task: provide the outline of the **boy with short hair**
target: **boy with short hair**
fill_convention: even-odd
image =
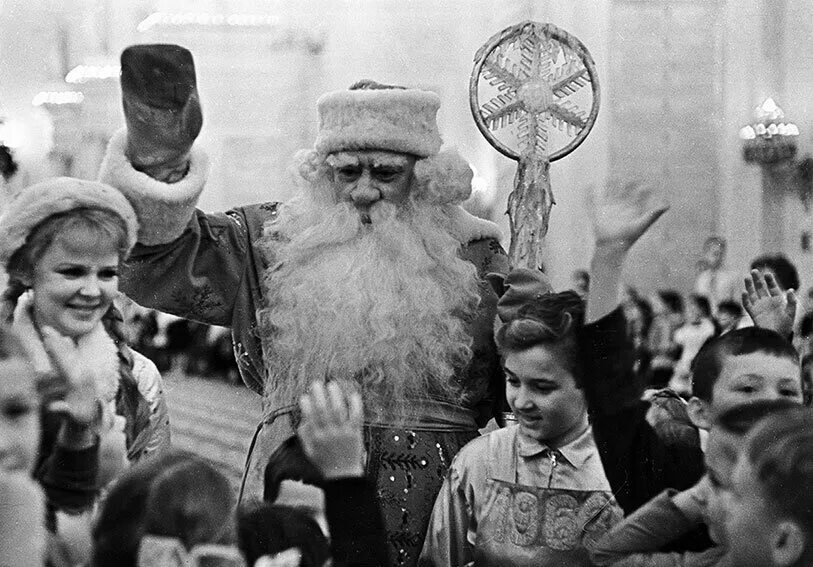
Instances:
[[[792,344],[774,331],[757,327],[749,327],[735,330],[709,341],[698,353],[692,367],[692,396],[688,404],[688,412],[693,423],[701,430],[708,430],[716,415],[720,415],[728,409],[742,404],[765,399],[786,399],[801,404],[803,400],[799,356]]]
[[[628,384],[584,382],[584,388],[590,404],[593,432],[602,457],[603,464],[615,496],[628,515],[667,489],[685,490],[696,484],[704,474],[704,456],[706,433],[717,416],[737,405],[765,400],[786,399],[793,403],[802,403],[802,389],[798,355],[792,345],[777,333],[766,329],[751,327],[736,330],[711,340],[700,351],[694,361],[692,386],[693,394],[686,407],[689,418],[700,434],[696,444],[684,441],[688,436],[681,436],[681,442],[671,442],[659,435],[646,419],[650,407],[648,403],[632,396]],[[708,548],[712,543],[702,528],[670,546],[673,551],[701,551]],[[603,394],[616,390],[624,393],[625,399]],[[754,302],[770,301],[767,296]]]
[[[813,410],[804,406],[775,413],[758,424],[748,436],[745,448],[739,455],[723,506],[725,517],[724,535],[728,548],[726,565],[730,567],[793,567],[813,564]]]
[[[591,558],[596,565],[668,567],[679,566],[709,567],[729,564],[721,561],[731,543],[725,536],[727,516],[726,509],[726,493],[729,489],[740,447],[747,433],[762,420],[796,407],[795,402],[787,399],[774,399],[748,403],[731,408],[716,417],[709,433],[707,450],[705,454],[706,474],[694,487],[679,493],[674,490],[664,491],[611,530],[594,548]],[[717,545],[697,552],[661,551],[672,546],[677,539],[684,537],[702,525],[707,526],[712,539]]]

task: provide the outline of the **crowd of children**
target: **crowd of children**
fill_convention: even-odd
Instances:
[[[771,297],[773,302],[781,302],[783,309],[771,309],[762,316],[776,319],[779,315],[783,320],[765,322],[766,326],[777,329],[784,336],[793,338],[794,345],[804,357],[810,350],[809,340],[813,329],[813,314],[802,309],[796,322],[798,277],[795,267],[782,255],[759,257],[752,262],[750,275],[744,278],[736,274],[738,284],[737,299],[733,299],[730,291],[712,291],[707,280],[716,281],[706,270],[699,275],[695,292],[685,295],[671,289],[662,289],[645,298],[632,288],[626,288],[623,301],[623,307],[629,333],[635,349],[635,368],[646,387],[656,389],[667,387],[687,399],[691,396],[692,362],[703,344],[712,338],[754,324],[753,302],[762,297]],[[707,241],[705,248],[719,249],[723,244],[719,238],[713,237]],[[735,273],[726,270],[724,280],[729,288]],[[725,297],[716,302],[717,295]]]
[[[234,356],[231,335],[227,327],[211,326],[142,307],[130,301],[121,300],[126,307],[125,319],[131,345],[139,352],[151,359],[162,374],[181,373],[185,375],[218,379],[233,384],[239,383],[239,375]]]
[[[474,439],[455,455],[433,508],[419,566],[509,565],[528,566],[646,565],[740,567],[813,565],[813,416],[801,366],[805,360],[791,342],[811,335],[810,323],[794,329],[798,301],[783,273],[758,262],[743,287],[741,301],[755,325],[739,327],[740,305],[729,299],[713,304],[701,294],[690,296],[682,321],[680,295],[664,290],[650,303],[633,294],[618,302],[621,267],[629,250],[667,208],[628,205],[647,202],[646,188],[620,185],[605,192],[593,221],[596,246],[590,272],[591,290],[555,292],[543,272],[518,268],[492,282],[499,294],[495,337],[506,378],[504,394],[517,422]],[[117,271],[136,238],[135,214],[124,198],[104,184],[61,178],[31,186],[9,205],[0,221],[0,259],[8,275],[0,336],[0,565],[29,566],[380,566],[390,564],[377,495],[365,476],[362,396],[345,384],[315,382],[300,402],[301,419],[296,436],[282,445],[266,464],[263,501],[238,503],[225,477],[204,458],[169,449],[170,427],[161,378],[154,365],[128,345],[117,306]]]

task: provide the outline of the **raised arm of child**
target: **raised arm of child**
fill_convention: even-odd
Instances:
[[[374,489],[364,476],[363,409],[360,393],[346,392],[334,381],[324,385],[317,381],[300,401],[302,420],[297,433],[308,457],[327,479],[324,487],[327,520],[331,536],[331,548],[334,566],[371,567],[388,564],[384,527]]]
[[[788,340],[792,336],[798,301],[794,290],[783,291],[779,286],[774,276],[770,273],[763,274],[758,270],[752,270],[749,276],[744,279],[745,290],[742,294],[742,304],[756,326],[776,331]]]
[[[591,265],[592,283],[587,303],[587,317],[580,338],[580,347],[585,354],[582,385],[588,402],[593,431],[607,477],[618,502],[628,515],[667,488],[688,489],[703,473],[703,462],[699,447],[667,447],[646,420],[647,404],[640,400],[642,389],[634,371],[634,350],[627,334],[624,316],[619,308],[619,286],[622,265],[631,247],[668,208],[658,203],[656,192],[652,186],[632,182],[626,184],[610,183],[600,196],[590,200],[589,212],[594,228],[596,246]]]
[[[637,182],[622,183],[612,180],[598,197],[594,197],[592,192],[588,192],[588,213],[593,227],[595,246],[590,268],[591,280],[591,287],[587,304],[587,314],[585,324],[597,321],[614,310],[619,304],[619,288],[622,265],[630,249],[659,217],[668,210],[668,206],[662,204],[652,205],[657,197],[654,186]]]
[[[581,347],[584,352],[584,389],[592,415],[614,413],[638,401],[642,389],[635,376],[634,367],[635,352],[627,333],[625,319],[619,308],[619,287],[622,267],[629,250],[659,217],[668,209],[664,205],[653,205],[657,197],[653,186],[635,182],[627,183],[610,182],[598,196],[588,198],[588,214],[592,222],[595,241],[595,247],[591,263],[591,289],[587,299],[585,323],[581,333]]]
[[[45,405],[44,436],[56,434],[54,445],[46,447],[35,474],[43,487],[50,506],[69,513],[77,513],[88,509],[93,503],[97,493],[99,466],[99,437],[102,424],[102,407],[98,399],[96,383],[93,376],[85,370],[76,353],[76,348],[71,339],[63,336],[50,327],[43,327],[38,338],[26,336],[27,333],[37,333],[36,329],[17,325],[16,330],[36,370],[47,368],[52,369],[39,379],[41,396]],[[49,422],[55,424],[54,432],[47,432]],[[32,347],[40,344],[44,347],[44,352]]]
[[[663,492],[629,516],[601,538],[591,550],[591,559],[596,566],[630,567],[646,565],[652,567],[698,567],[717,566],[724,553],[723,547],[717,547],[701,552],[665,552],[659,551],[690,533],[702,523],[702,507],[708,480],[704,477],[694,486],[681,492],[671,490]]]

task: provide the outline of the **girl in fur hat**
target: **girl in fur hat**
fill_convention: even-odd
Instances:
[[[160,452],[169,445],[169,424],[161,377],[152,362],[129,348],[125,343],[121,317],[113,302],[118,292],[118,269],[135,243],[137,228],[135,213],[127,201],[118,191],[101,183],[69,178],[53,178],[26,188],[9,204],[0,220],[0,263],[8,273],[8,285],[3,295],[2,314],[22,338],[39,377],[56,375],[42,342],[45,331],[68,337],[75,365],[93,376],[100,405],[102,467],[99,487],[127,462],[134,462]],[[46,454],[53,442],[46,423],[41,448]]]

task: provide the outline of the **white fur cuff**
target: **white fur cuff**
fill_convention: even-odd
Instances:
[[[441,210],[442,215],[448,219],[447,226],[449,233],[462,244],[465,245],[472,241],[489,238],[500,240],[501,233],[498,227],[494,222],[474,216],[458,205],[444,205]]]
[[[110,140],[106,154],[100,168],[99,180],[120,190],[131,203],[137,214],[140,227],[138,237],[138,242],[145,245],[156,245],[170,242],[176,239],[184,232],[208,177],[209,166],[208,157],[202,149],[192,147],[189,170],[186,176],[179,182],[170,184],[157,181],[145,174],[134,169],[125,155],[126,139],[126,129],[122,128]]]

